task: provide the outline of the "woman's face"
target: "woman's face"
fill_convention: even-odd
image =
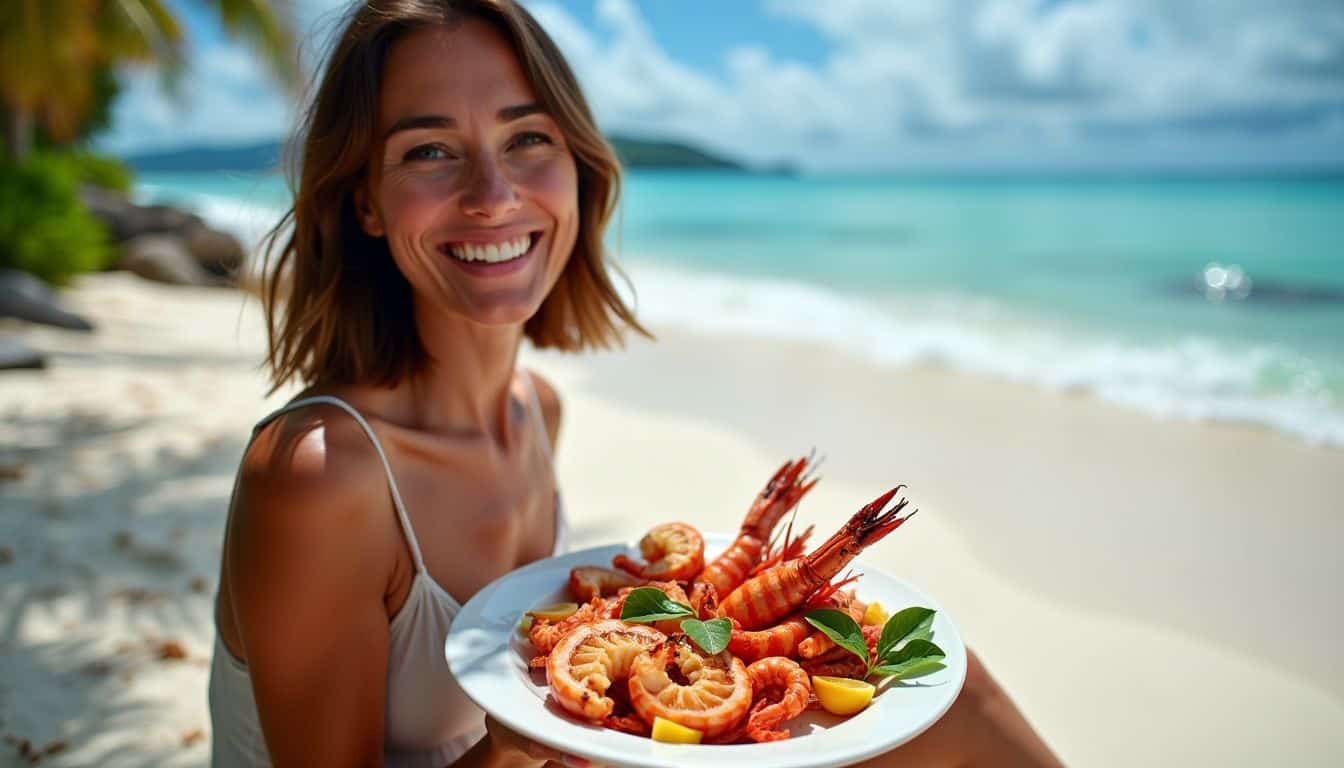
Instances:
[[[534,314],[561,274],[575,245],[578,231],[577,173],[575,163],[556,122],[543,111],[506,39],[486,23],[470,19],[451,28],[426,28],[410,34],[395,43],[385,62],[369,185],[360,204],[362,225],[371,236],[385,236],[394,259],[418,299],[484,325],[518,324]]]

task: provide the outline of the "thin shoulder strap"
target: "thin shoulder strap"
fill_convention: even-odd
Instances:
[[[320,395],[301,399],[290,402],[265,417],[254,427],[253,434],[275,418],[283,414],[308,405],[317,404],[329,404],[339,407],[355,419],[369,437],[382,463],[390,489],[395,508],[412,553],[417,572],[425,572],[424,561],[386,454],[376,434],[363,416],[353,407],[343,400],[334,396]]]
[[[546,424],[533,378],[533,375],[529,369],[522,369],[523,376],[529,395],[529,406],[541,434],[541,444],[543,452],[547,459],[548,463],[552,463],[552,456],[549,431]]]

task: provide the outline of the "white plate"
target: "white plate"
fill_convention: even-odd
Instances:
[[[966,651],[956,626],[933,599],[900,580],[856,562],[850,568],[864,576],[855,584],[862,599],[879,601],[890,612],[917,605],[936,609],[933,640],[946,652],[945,669],[916,679],[882,686],[872,704],[859,714],[844,719],[813,709],[791,722],[793,738],[772,743],[725,745],[674,745],[587,724],[567,716],[548,696],[544,673],[528,672],[531,645],[515,631],[522,614],[529,609],[568,600],[566,585],[570,569],[582,565],[609,566],[614,555],[623,551],[638,558],[638,548],[632,543],[593,548],[534,562],[491,583],[472,597],[455,617],[445,644],[445,655],[456,680],[475,703],[509,728],[547,746],[608,765],[659,768],[688,768],[692,766],[797,768],[852,764],[889,750],[922,733],[948,710],[963,685],[966,669]],[[705,535],[707,560],[717,555],[732,540],[726,536]]]

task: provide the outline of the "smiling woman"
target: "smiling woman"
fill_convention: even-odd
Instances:
[[[563,272],[579,232],[576,164],[557,122],[531,95],[524,73],[501,39],[482,22],[472,20],[456,28],[425,29],[407,36],[391,51],[384,66],[384,76],[399,87],[381,91],[378,112],[383,151],[374,154],[369,183],[355,188],[356,208],[366,234],[387,240],[398,271],[435,303],[485,323],[523,322],[535,312]],[[504,89],[484,78],[463,78],[459,69],[442,66],[445,58],[458,56],[479,66],[494,61],[498,81],[517,85]]]
[[[210,683],[214,765],[360,765],[533,764],[565,757],[489,724],[456,684],[442,655],[446,632],[463,601],[502,574],[565,548],[566,526],[551,464],[561,404],[550,384],[515,364],[524,336],[535,346],[574,350],[617,343],[626,328],[645,333],[613,287],[601,239],[618,197],[619,167],[560,52],[526,11],[509,0],[374,0],[352,8],[302,125],[293,208],[272,234],[264,287],[272,383],[302,382],[304,393],[258,425],[244,456],[229,513],[216,614],[218,632]]]
[[[273,336],[270,361],[279,381],[292,377],[323,383],[371,378],[385,382],[423,366],[426,352],[415,333],[409,298],[412,279],[400,258],[417,252],[455,256],[461,261],[494,261],[484,246],[519,235],[555,254],[573,253],[569,260],[549,259],[552,283],[540,282],[547,298],[527,320],[525,331],[534,345],[572,350],[613,343],[622,325],[645,333],[616,293],[604,261],[601,237],[619,195],[619,166],[613,150],[599,132],[575,78],[556,46],[526,11],[510,3],[376,2],[359,6],[334,49],[302,131],[294,207],[273,232],[273,239],[293,226],[288,242],[273,250],[265,291]],[[487,52],[514,89],[502,91],[491,78],[467,78],[449,60],[457,57],[471,67]],[[452,193],[462,195],[458,223],[439,214]],[[416,242],[408,253],[392,247],[401,238]],[[337,264],[355,267],[358,280]],[[529,197],[527,210],[511,210]],[[476,29],[477,34],[461,34],[463,25]]]

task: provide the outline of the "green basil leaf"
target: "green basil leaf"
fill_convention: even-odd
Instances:
[[[943,650],[928,640],[916,638],[891,654],[882,664],[870,670],[870,675],[887,676],[894,676],[898,679],[906,679],[929,673],[944,668],[942,661],[946,656]]]
[[[855,620],[845,612],[833,609],[818,609],[807,612],[804,617],[810,624],[825,634],[837,644],[859,657],[866,665],[870,663],[868,648],[863,636],[862,630]]]
[[[626,596],[620,618],[624,621],[639,623],[650,623],[662,620],[679,618],[695,615],[691,607],[673,600],[660,590],[650,587],[641,587],[633,590]]]
[[[706,621],[695,619],[685,619],[679,625],[689,638],[706,653],[712,655],[722,652],[728,645],[731,637],[732,625],[730,620],[725,618],[719,618]]]
[[[884,665],[873,668],[870,672],[870,676],[894,676],[898,680],[908,680],[923,676],[947,668],[944,663],[933,661],[926,661],[908,666]]]
[[[935,610],[923,607],[909,607],[895,614],[886,622],[876,648],[876,657],[879,663],[887,663],[887,657],[904,642],[917,639],[930,640],[933,633],[932,626]]]

